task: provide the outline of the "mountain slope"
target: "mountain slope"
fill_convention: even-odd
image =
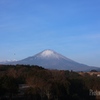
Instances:
[[[10,63],[11,64],[22,64],[37,65],[42,66],[42,67],[50,69],[54,69],[67,70],[82,71],[90,69],[91,67],[88,66],[83,64],[78,63],[60,54],[52,50],[48,50],[50,49],[46,50],[45,50],[33,56],[26,58],[22,60]]]

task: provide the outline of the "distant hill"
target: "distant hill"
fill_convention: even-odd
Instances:
[[[37,65],[45,67],[43,68],[52,69],[67,70],[80,71],[84,71],[93,69],[96,67],[91,67],[87,65],[76,62],[58,53],[52,50],[48,49],[46,50],[45,50],[33,56],[17,61],[13,62],[6,63],[9,64],[22,64],[27,65],[25,64],[33,65]]]

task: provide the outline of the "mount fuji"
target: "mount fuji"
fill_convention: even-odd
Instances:
[[[48,49],[46,50],[45,50],[35,55],[21,60],[17,61],[11,63],[11,62],[8,64],[15,64],[13,65],[17,64],[21,64],[28,65],[26,64],[33,65],[38,65],[43,67],[47,69],[52,69],[67,70],[82,71],[83,71],[93,68],[87,65],[76,62],[58,53],[52,50]]]

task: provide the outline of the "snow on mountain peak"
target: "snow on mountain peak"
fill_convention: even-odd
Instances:
[[[44,50],[41,54],[41,56],[45,57],[54,55],[54,52],[53,51],[48,49],[49,50]]]

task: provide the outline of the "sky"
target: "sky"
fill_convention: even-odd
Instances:
[[[46,49],[51,49],[71,59],[80,63],[87,64],[87,65],[100,67],[100,0],[0,0],[0,61],[13,60],[20,60],[30,56],[32,56]]]

